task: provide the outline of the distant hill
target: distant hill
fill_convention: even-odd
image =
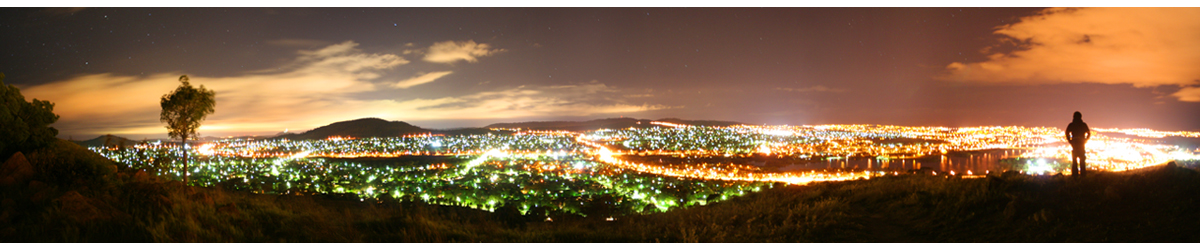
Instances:
[[[698,126],[726,126],[739,125],[744,123],[728,121],[698,120],[686,120],[675,118],[667,118],[656,120],[628,118],[617,118],[599,119],[587,121],[543,121],[508,123],[497,123],[480,128],[428,129],[421,128],[402,121],[388,121],[378,118],[364,118],[353,120],[336,122],[301,133],[280,133],[273,136],[244,136],[223,138],[208,136],[199,138],[199,142],[236,138],[257,140],[262,139],[318,140],[336,136],[361,138],[378,137],[392,137],[427,133],[451,136],[458,135],[487,134],[511,134],[511,131],[493,131],[492,128],[519,128],[537,130],[552,130],[585,131],[599,129],[647,128],[660,126],[650,123],[655,121]],[[118,146],[123,142],[129,147],[142,141],[111,135],[103,135],[89,140],[71,142],[86,147],[101,147],[106,145],[113,146]],[[194,137],[189,142],[195,141]]]
[[[656,127],[651,122],[656,121],[701,126],[727,126],[743,124],[738,122],[702,120],[685,120],[674,118],[668,118],[656,120],[625,118],[618,118],[600,119],[588,121],[546,121],[511,123],[499,123],[480,128],[461,128],[441,130],[421,128],[401,121],[388,121],[377,118],[363,118],[355,120],[337,122],[310,130],[303,133],[281,133],[271,139],[279,139],[284,138],[292,140],[323,139],[335,136],[345,136],[358,138],[379,137],[392,137],[426,133],[447,135],[494,134],[508,134],[513,133],[508,131],[494,131],[490,128],[519,128],[539,130],[558,130],[581,131],[592,130],[604,128],[615,129],[620,129],[632,127],[641,128]]]
[[[400,121],[388,121],[377,118],[363,118],[355,120],[337,122],[310,130],[306,132],[298,134],[286,134],[274,138],[284,138],[294,140],[317,139],[324,139],[335,136],[346,136],[359,138],[378,137],[393,137],[414,134],[430,133],[434,131],[425,129]]]
[[[106,145],[109,146],[121,146],[123,142],[125,146],[132,146],[142,141],[135,140],[131,140],[123,137],[111,135],[102,135],[93,139],[81,141],[77,141],[71,140],[72,142],[85,147],[102,147]]]
[[[513,132],[499,131],[495,131],[485,128],[461,128],[441,130],[425,129],[400,121],[388,121],[377,118],[363,118],[361,119],[338,122],[317,128],[300,134],[292,133],[281,133],[276,136],[268,139],[275,139],[284,138],[292,140],[320,139],[324,139],[335,136],[346,136],[358,138],[379,137],[392,137],[425,133],[446,135],[450,136],[457,135],[484,134],[510,134]]]
[[[586,121],[543,121],[511,123],[497,123],[486,126],[486,128],[519,128],[537,130],[556,130],[583,131],[599,129],[622,129],[631,127],[638,128],[646,128],[659,126],[650,123],[655,121],[698,126],[724,126],[739,125],[744,123],[725,121],[697,120],[684,120],[676,118],[668,118],[656,120],[628,118],[609,118]]]
[[[247,140],[255,140],[268,139],[287,134],[285,133],[279,133],[273,136],[254,136],[250,135],[240,136],[233,136],[223,137],[207,136],[200,138],[199,141],[205,142],[209,141],[224,140],[238,139]],[[190,142],[195,139],[189,139],[189,143]]]
[[[685,120],[677,118],[663,118],[656,121],[683,124],[698,126],[726,126],[743,125],[744,123],[739,122],[727,121],[705,120]]]
[[[454,128],[456,129],[436,130],[432,130],[432,134],[440,134],[448,136],[461,135],[489,134],[514,134],[510,131],[494,131],[490,129],[486,128]]]

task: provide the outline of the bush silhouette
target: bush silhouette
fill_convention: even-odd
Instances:
[[[47,101],[34,99],[27,103],[17,87],[3,83],[4,74],[0,72],[0,159],[6,159],[14,153],[20,151],[27,151],[44,147],[55,141],[59,130],[48,126],[57,121],[59,116],[52,113],[54,104]]]

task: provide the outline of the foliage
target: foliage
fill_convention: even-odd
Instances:
[[[186,150],[187,139],[198,137],[197,129],[206,116],[214,112],[215,100],[215,93],[201,85],[198,89],[190,85],[188,75],[183,75],[178,79],[182,83],[177,89],[161,98],[161,108],[160,121],[165,122],[171,138],[180,138],[185,146],[180,150]],[[184,175],[185,183],[188,182],[187,154],[184,154]]]
[[[0,159],[5,159],[17,151],[26,151],[43,147],[55,141],[59,130],[48,126],[57,121],[59,117],[53,113],[53,103],[43,100],[34,99],[28,103],[17,87],[3,83],[4,74],[0,72]]]
[[[175,90],[161,98],[161,104],[162,110],[160,116],[160,121],[167,123],[166,127],[171,138],[194,138],[198,136],[197,130],[201,122],[205,119],[207,115],[214,112],[215,100],[215,93],[207,89],[202,85],[198,88],[191,86],[186,75],[182,75],[179,80],[183,83]]]
[[[45,147],[31,152],[28,156],[28,160],[37,170],[37,178],[47,183],[61,186],[84,185],[100,185],[109,179],[109,175],[117,173],[116,163],[102,156],[93,153],[89,150],[77,144],[64,140],[56,140]]]

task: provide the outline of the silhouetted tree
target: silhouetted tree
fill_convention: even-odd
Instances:
[[[41,148],[55,141],[59,130],[48,126],[60,118],[52,112],[54,104],[47,101],[35,99],[31,102],[27,102],[17,87],[3,83],[4,74],[0,72],[0,160],[6,159],[12,154],[19,151]]]
[[[160,117],[160,121],[165,122],[171,138],[179,138],[182,142],[181,150],[184,154],[183,178],[185,184],[189,182],[189,176],[187,144],[188,137],[194,138],[198,137],[197,129],[206,116],[214,112],[215,100],[215,93],[202,85],[198,88],[192,87],[189,82],[187,75],[183,75],[178,79],[182,84],[171,93],[163,96],[161,100],[162,111]]]

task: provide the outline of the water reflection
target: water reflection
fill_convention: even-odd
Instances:
[[[1001,160],[1008,159],[1017,160],[1021,154],[1030,150],[1010,149],[1001,150],[986,150],[967,152],[953,152],[942,155],[933,155],[908,159],[896,159],[884,157],[853,157],[849,158],[835,157],[830,157],[825,160],[794,164],[779,168],[779,172],[801,172],[829,170],[856,171],[879,171],[890,172],[894,171],[907,172],[914,170],[925,170],[946,173],[953,171],[957,173],[977,173],[982,174],[990,172],[1012,170],[1014,164]]]

